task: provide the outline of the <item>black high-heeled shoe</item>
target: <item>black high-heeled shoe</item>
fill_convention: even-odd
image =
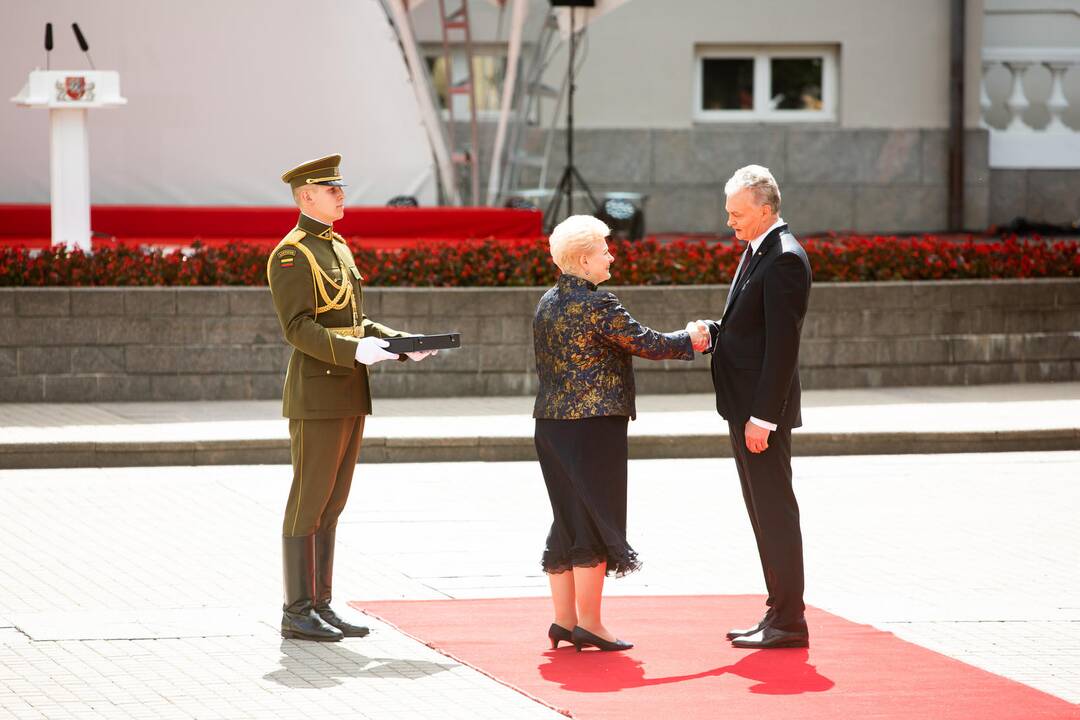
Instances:
[[[633,647],[633,644],[617,639],[614,641],[608,641],[576,625],[571,634],[571,641],[574,645],[576,650],[580,652],[583,646],[592,646],[602,651],[620,651],[627,650]]]
[[[552,649],[557,649],[560,641],[568,643],[572,643],[572,632],[553,622],[548,631],[548,638],[550,639]]]

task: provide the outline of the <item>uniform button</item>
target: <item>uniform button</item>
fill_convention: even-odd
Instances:
[[[331,372],[332,371],[328,370],[327,369],[326,374],[331,374]]]

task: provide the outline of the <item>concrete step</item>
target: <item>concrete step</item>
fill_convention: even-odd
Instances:
[[[7,444],[0,446],[0,469],[96,467],[147,467],[152,466],[289,464],[290,454],[288,439],[232,439],[213,441],[192,441]],[[1000,431],[945,433],[896,432],[888,433],[797,433],[792,440],[794,456],[875,455],[1080,450],[1080,429],[1059,429],[1046,431]],[[365,438],[360,463],[474,462],[535,461],[536,457],[532,437],[490,437],[458,438],[432,437],[428,438]],[[731,448],[726,434],[686,434],[675,436],[638,435],[630,439],[630,459],[697,458],[731,458]]]
[[[809,391],[804,394],[804,426],[793,433],[793,452],[798,456],[1067,450],[1080,449],[1080,383],[1048,383],[1023,385]],[[287,420],[278,417],[280,406],[276,401],[0,405],[0,468],[118,467],[123,466],[280,464],[289,463]],[[378,400],[366,426],[361,463],[535,460],[532,436],[531,397],[477,397],[467,398]],[[630,453],[633,458],[730,457],[731,451],[726,423],[712,410],[713,398],[707,394],[639,396],[639,419],[630,425]]]

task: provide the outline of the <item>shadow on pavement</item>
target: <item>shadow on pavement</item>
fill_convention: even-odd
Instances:
[[[350,650],[338,643],[323,643],[283,640],[281,646],[280,668],[266,674],[263,678],[289,688],[327,688],[342,685],[346,678],[375,679],[387,677],[416,679],[422,677],[429,677],[456,667],[456,664],[383,657],[371,657]]]

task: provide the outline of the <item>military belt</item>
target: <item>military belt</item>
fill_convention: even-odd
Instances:
[[[362,327],[328,327],[327,330],[338,335],[361,338],[365,335]]]

